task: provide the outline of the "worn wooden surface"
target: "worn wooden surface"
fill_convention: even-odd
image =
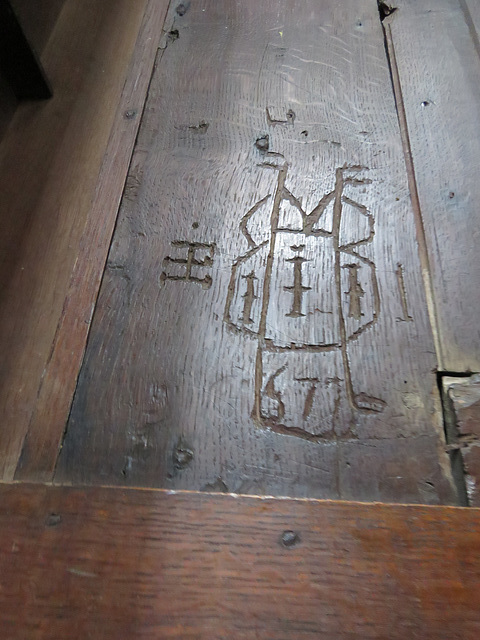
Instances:
[[[480,236],[478,205],[480,198],[480,183],[478,179],[478,163],[480,156],[480,45],[477,31],[480,25],[479,2],[462,0],[399,0],[395,4],[399,9],[387,19],[387,37],[393,43],[409,133],[420,207],[423,218],[433,286],[434,314],[433,324],[438,335],[438,356],[440,368],[453,372],[480,371],[480,297],[477,290],[480,279],[480,261],[478,251]]]
[[[127,172],[162,31],[167,3],[151,0],[145,5],[143,21],[132,56],[122,93],[117,104],[110,137],[107,144],[95,191],[77,251],[77,258],[73,269],[47,364],[45,368],[16,473],[17,480],[51,480],[65,427],[86,343],[88,331],[112,235],[122,191]]]
[[[0,622],[3,640],[149,639],[186,638],[211,640],[222,639],[328,640],[421,638],[425,640],[477,640],[480,634],[480,512],[476,509],[380,505],[273,499],[184,493],[175,495],[159,491],[92,488],[88,489],[17,486],[0,486]]]
[[[249,493],[435,503],[456,501],[444,444],[435,374],[436,359],[427,314],[403,153],[380,20],[374,0],[328,2],[271,0],[261,3],[196,0],[182,16],[174,8],[166,51],[155,73],[130,172],[56,477],[58,481],[126,484],[200,489],[219,488]]]
[[[448,415],[448,441],[452,453],[460,454],[464,469],[466,490],[469,504],[476,507],[480,507],[480,375],[477,374],[467,378],[444,377],[443,383],[446,396]]]
[[[120,118],[117,111],[134,47],[147,4],[146,0],[136,2],[111,0],[104,2],[67,0],[42,56],[42,61],[49,77],[56,89],[54,98],[47,103],[22,105],[17,111],[0,145],[0,170],[2,194],[0,201],[0,340],[2,355],[0,370],[0,408],[2,427],[0,435],[0,477],[12,479],[24,438],[36,407],[42,375],[48,372],[49,359],[54,352],[55,335],[62,315],[73,299],[69,286],[81,243],[88,246],[92,253],[84,252],[87,261],[98,250],[95,260],[105,258],[110,239],[91,234],[88,244],[83,234],[91,213],[92,200],[96,202],[95,225],[100,217],[99,189],[107,194],[101,225],[112,226],[110,209],[115,210],[125,175],[125,163],[138,126],[138,117]],[[127,109],[141,109],[145,96],[145,83],[142,78],[137,104],[132,91]],[[108,143],[117,131],[124,144],[118,157],[104,158],[106,151],[115,153],[117,147]],[[60,391],[67,385],[71,397],[73,383],[65,371],[53,382]],[[48,435],[51,424],[51,415],[47,415],[41,430]],[[78,309],[79,322],[88,322],[90,316]],[[73,349],[72,360],[78,363],[82,355]],[[145,43],[145,50],[149,50],[155,52],[154,42]],[[104,169],[111,162],[112,175],[106,176]],[[87,303],[92,308],[95,296],[93,290]],[[156,2],[157,9],[165,8],[165,3]],[[99,171],[102,183],[99,187]]]

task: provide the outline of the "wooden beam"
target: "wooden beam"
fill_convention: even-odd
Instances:
[[[0,150],[0,169],[2,192],[0,203],[0,281],[2,297],[0,316],[0,341],[2,352],[0,371],[0,412],[3,420],[0,438],[0,475],[5,479],[13,479],[27,429],[31,423],[32,452],[38,453],[36,437],[48,439],[51,427],[58,429],[57,407],[48,403],[52,395],[61,408],[60,422],[64,425],[104,263],[131,154],[162,29],[167,1],[94,0],[67,0],[43,55],[45,66],[56,87],[55,97],[46,104],[23,104],[17,111],[3,139]],[[46,464],[49,471],[57,455],[59,439],[56,431],[54,450]],[[37,432],[38,414],[44,417]]]
[[[215,639],[336,640],[367,639],[478,640],[480,630],[480,510],[472,509],[344,503],[140,490],[5,485],[0,487],[0,622],[2,637],[11,640],[82,640],[86,638],[154,640],[176,638]]]

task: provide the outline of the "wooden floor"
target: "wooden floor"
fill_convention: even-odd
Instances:
[[[50,104],[19,106],[1,144],[6,190],[2,203],[3,280],[0,331],[4,351],[1,395],[5,427],[0,436],[3,479],[140,486],[323,498],[438,504],[472,504],[476,481],[473,473],[465,483],[461,451],[454,417],[448,426],[440,376],[465,376],[480,370],[480,341],[476,282],[480,282],[475,170],[480,112],[477,12],[461,0],[402,2],[393,13],[371,0],[334,2],[272,0],[262,3],[199,0],[183,5],[154,2],[82,5],[66,0],[41,59],[59,89]],[[90,57],[74,78],[66,77],[87,46]],[[33,178],[18,170],[19,141]],[[71,38],[80,21],[91,40]],[[114,234],[113,229],[125,177],[126,181]],[[52,57],[61,46],[69,58]]]
[[[28,0],[10,1],[55,90],[50,101],[17,103],[0,79],[0,596],[0,637],[8,640],[84,638],[404,638],[476,640],[480,635],[478,586],[480,578],[480,330],[479,187],[480,143],[480,4],[475,0],[399,0],[392,5],[372,0],[176,0],[40,0],[34,16]]]

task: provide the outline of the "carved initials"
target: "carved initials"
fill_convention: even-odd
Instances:
[[[246,280],[247,286],[246,292],[243,294],[244,302],[243,312],[242,316],[242,320],[243,324],[250,324],[254,321],[251,317],[251,312],[253,303],[255,299],[258,299],[258,297],[255,293],[255,282],[257,279],[252,271],[247,275],[242,277]]]
[[[202,243],[183,241],[172,241],[171,246],[177,249],[187,249],[187,253],[180,257],[176,257],[166,256],[163,261],[164,265],[173,264],[184,265],[184,272],[180,275],[170,274],[165,271],[161,274],[160,278],[163,283],[167,280],[193,282],[199,284],[206,289],[210,288],[212,284],[212,277],[208,274],[203,277],[197,276],[197,269],[202,267],[210,269],[213,265],[213,261],[215,249],[215,244]],[[197,259],[197,252],[200,250],[204,250],[206,254],[203,259]]]
[[[349,297],[349,311],[348,315],[358,320],[363,315],[361,311],[361,299],[365,293],[358,279],[359,264],[349,264],[344,266],[344,268],[348,269],[349,275],[349,290],[346,292]]]
[[[285,286],[284,290],[293,293],[293,303],[291,311],[285,316],[294,318],[306,316],[302,312],[302,301],[304,293],[312,289],[309,287],[304,286],[302,280],[302,264],[309,261],[298,254],[297,256],[286,260],[288,262],[293,263],[294,269],[294,278],[292,286]],[[299,246],[293,246],[290,248],[294,251],[300,252],[305,248],[303,244]]]

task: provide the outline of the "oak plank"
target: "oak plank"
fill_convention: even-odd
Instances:
[[[131,59],[124,71],[124,85],[120,94],[108,104],[113,116],[109,138],[101,149],[103,156],[85,217],[85,223],[78,241],[76,259],[71,271],[51,348],[32,411],[30,422],[15,477],[24,480],[48,480],[52,477],[82,358],[95,302],[112,235],[119,203],[135,140],[167,9],[167,2],[152,0],[136,8],[141,24],[135,23],[138,31],[135,44],[129,52]]]
[[[440,370],[456,372],[480,371],[480,330],[478,322],[480,299],[477,290],[480,279],[480,262],[477,249],[480,238],[478,207],[480,188],[477,177],[478,159],[480,155],[480,74],[478,34],[472,20],[474,14],[478,26],[478,3],[461,0],[428,0],[420,3],[413,0],[400,0],[395,4],[399,8],[386,20],[387,34],[394,49],[410,141],[420,208],[423,219],[432,280],[435,331],[438,335],[438,360]]]
[[[416,502],[455,502],[457,498],[446,453],[434,370],[436,362],[422,282],[404,160],[380,21],[374,0],[332,2],[270,0],[261,4],[251,1],[241,3],[198,1],[173,22],[164,54],[154,74],[96,310],[87,350],[55,478],[60,482],[123,484],[209,490],[213,486],[244,493]]]
[[[0,623],[5,640],[54,640],[96,638],[106,640],[122,638],[163,639],[172,638],[305,640],[398,639],[417,636],[428,640],[477,640],[480,633],[480,510],[474,509],[327,502],[220,495],[145,490],[2,485],[0,489]]]
[[[135,118],[123,118],[121,124],[116,111],[126,80],[126,75],[147,4],[145,0],[133,3],[124,0],[101,2],[90,0],[80,3],[70,0],[65,4],[42,56],[42,62],[56,90],[54,98],[45,105],[25,104],[18,108],[0,146],[0,170],[2,193],[0,201],[0,275],[1,279],[0,336],[2,359],[0,370],[0,411],[2,418],[0,441],[0,475],[5,479],[13,478],[23,441],[36,406],[40,385],[53,352],[57,329],[66,305],[71,304],[68,286],[77,261],[77,270],[82,268],[77,259],[85,227],[89,225],[92,202],[99,187],[99,176],[111,136],[116,129],[121,140],[128,126],[130,132],[124,138],[125,148],[117,159],[108,158],[115,168],[111,176],[111,188],[114,194],[122,192],[129,135],[134,139],[138,123]],[[104,259],[110,241],[91,236],[90,249]],[[54,382],[60,389],[73,383],[61,376]],[[134,108],[141,111],[145,95],[140,90]],[[111,211],[105,218],[106,230],[111,223]],[[50,427],[48,419],[41,428],[48,434]],[[80,323],[89,318],[79,310]],[[115,205],[115,196],[105,209]],[[156,2],[159,12],[165,4]],[[88,303],[93,305],[94,291]],[[108,180],[104,172],[101,180]]]

